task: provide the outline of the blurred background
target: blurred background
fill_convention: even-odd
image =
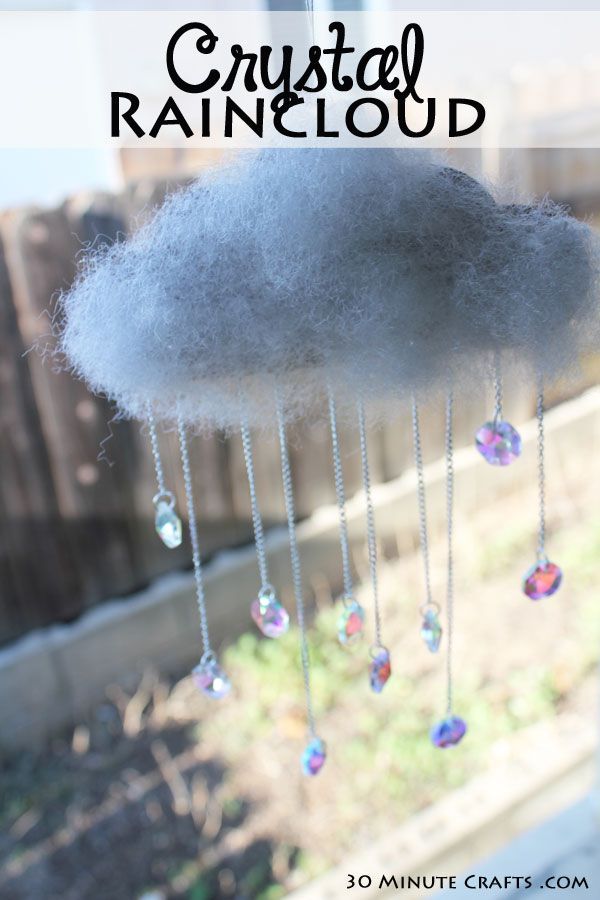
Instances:
[[[117,421],[112,407],[29,348],[45,343],[55,297],[73,278],[78,257],[86,247],[125,236],[143,223],[168,192],[220,161],[216,150],[113,150],[107,151],[0,151],[0,749],[0,897],[12,900],[170,898],[334,898],[346,894],[347,872],[374,879],[360,896],[374,896],[380,875],[473,871],[584,874],[600,886],[596,749],[600,615],[596,594],[600,565],[600,482],[597,476],[600,427],[600,360],[584,359],[578,377],[552,387],[547,396],[548,547],[567,575],[560,593],[541,604],[530,604],[520,592],[520,577],[535,555],[537,517],[534,393],[505,373],[505,414],[524,434],[524,458],[505,472],[485,467],[473,446],[473,433],[493,410],[493,396],[475,395],[456,412],[456,709],[470,724],[461,749],[446,755],[432,749],[426,733],[444,709],[444,659],[425,655],[418,635],[423,591],[409,413],[369,436],[377,519],[385,638],[394,660],[394,677],[381,697],[371,695],[365,677],[366,644],[349,652],[334,641],[341,577],[330,438],[326,425],[305,423],[291,434],[291,456],[304,573],[311,612],[311,644],[316,712],[331,755],[319,779],[307,782],[298,771],[305,734],[297,631],[276,642],[260,638],[249,618],[249,605],[258,587],[243,453],[239,437],[196,437],[190,447],[212,630],[235,690],[221,705],[201,698],[186,675],[200,653],[188,540],[170,552],[155,537],[152,501],[156,486],[148,435],[140,424]],[[595,226],[600,214],[600,150],[463,151],[450,160],[474,174],[511,183],[526,195],[550,196]],[[584,135],[600,116],[597,66],[585,59],[578,70],[518,68],[510,86],[513,113],[535,135]],[[255,436],[257,488],[267,531],[272,578],[289,609],[293,608],[278,449],[268,435]],[[422,414],[435,596],[443,600],[445,587],[443,407],[437,399]],[[341,437],[354,571],[363,605],[371,611],[358,433],[346,428]],[[167,484],[185,506],[175,437],[159,434]],[[318,8],[369,8],[346,0]],[[109,8],[111,4],[71,3],[61,8]],[[303,8],[303,3],[272,3],[271,8]],[[58,8],[39,1],[30,8]]]

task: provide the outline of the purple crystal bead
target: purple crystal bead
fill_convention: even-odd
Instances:
[[[372,660],[369,671],[370,675],[370,685],[372,690],[377,693],[381,693],[384,687],[391,675],[391,662],[389,652],[384,648],[380,648]]]
[[[365,619],[365,612],[363,608],[357,601],[344,599],[344,608],[339,617],[337,625],[339,642],[345,645],[354,643],[362,637]]]
[[[476,433],[476,447],[485,460],[492,465],[501,466],[509,465],[520,456],[522,447],[521,437],[515,428],[508,422],[499,420],[495,421],[489,421],[483,424]]]
[[[319,773],[326,760],[326,746],[323,740],[315,736],[308,744],[303,752],[301,760],[302,770],[305,776],[313,776]]]
[[[465,734],[467,730],[467,726],[464,720],[457,716],[449,716],[435,725],[431,730],[430,735],[432,743],[439,748],[446,748],[458,744]]]
[[[535,564],[527,571],[523,577],[522,586],[524,592],[531,600],[536,600],[550,596],[558,590],[561,584],[563,575],[559,566],[546,560]]]
[[[289,614],[282,604],[278,601],[272,587],[264,587],[251,605],[251,615],[259,630],[266,636],[270,638],[278,638],[289,630]]]
[[[202,658],[198,665],[192,670],[192,677],[197,688],[207,696],[217,699],[224,697],[231,691],[231,684],[226,674],[212,654]]]
[[[421,636],[431,653],[435,653],[439,650],[442,634],[442,629],[436,609],[430,608],[426,608],[423,614],[423,618],[421,628]]]

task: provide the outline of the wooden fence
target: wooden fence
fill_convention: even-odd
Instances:
[[[119,196],[101,195],[79,196],[52,210],[27,209],[0,215],[0,643],[6,643],[36,627],[71,620],[96,603],[137,590],[165,571],[190,565],[189,545],[172,552],[162,547],[153,531],[152,497],[156,489],[147,437],[136,423],[109,423],[115,412],[68,374],[52,371],[52,366],[29,348],[49,331],[47,311],[56,292],[69,286],[74,273],[74,260],[86,242],[109,239],[127,230],[161,199],[166,186],[143,183]],[[193,440],[191,454],[199,512],[200,536],[204,555],[248,541],[251,535],[249,500],[240,441],[217,436]],[[299,516],[307,515],[317,506],[334,500],[328,428],[321,424],[299,428],[292,441],[291,458]],[[373,479],[392,479],[413,463],[408,411],[403,420],[371,435]],[[259,437],[256,450],[257,486],[267,527],[284,519],[277,445],[271,440]],[[468,442],[492,400],[481,396],[457,410],[457,444]],[[360,460],[356,432],[341,433],[347,491],[350,496],[360,485]],[[424,411],[422,424],[427,457],[438,456],[443,445],[443,417],[440,409]],[[174,435],[160,435],[168,484],[175,490],[181,511],[184,501]],[[532,410],[532,397],[512,394],[521,418]]]

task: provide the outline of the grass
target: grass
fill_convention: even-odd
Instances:
[[[481,663],[485,648],[470,665],[468,642],[461,647],[454,707],[468,722],[469,732],[459,751],[441,754],[430,744],[427,727],[443,714],[443,658],[414,664],[422,650],[414,639],[403,634],[409,627],[416,631],[414,595],[406,592],[395,598],[394,676],[380,697],[371,696],[366,683],[364,651],[349,653],[332,641],[338,611],[332,609],[319,612],[310,633],[313,691],[318,730],[327,741],[331,737],[330,778],[324,769],[318,792],[321,813],[335,821],[335,849],[327,863],[351,849],[366,817],[378,821],[380,833],[467,780],[487,765],[493,745],[520,729],[556,714],[564,705],[570,692],[595,670],[600,642],[600,610],[591,589],[597,580],[600,551],[600,519],[593,518],[554,538],[553,549],[568,575],[562,601],[568,605],[568,613],[558,604],[535,608],[513,591],[515,611],[533,622],[529,643],[525,631],[516,633],[522,648],[518,666],[502,667],[503,640],[514,630],[507,620],[497,629],[490,615],[489,652],[497,661],[489,672]],[[227,764],[235,768],[251,743],[268,757],[281,738],[291,739],[301,748],[303,712],[297,701],[302,695],[302,679],[297,657],[298,635],[293,631],[279,642],[267,642],[251,632],[226,651],[225,664],[234,682],[241,686],[234,727],[228,709],[219,710],[203,727],[204,736],[218,736]],[[505,528],[497,532],[462,577],[465,582],[472,580],[464,605],[476,602],[478,584],[498,580],[501,598],[505,579],[523,570],[523,548],[534,546],[534,534],[507,518]],[[473,607],[460,624],[464,631],[473,626],[475,642],[486,634]],[[511,611],[504,612],[490,585],[496,620],[507,619]],[[317,841],[306,840],[308,853],[318,853],[320,830],[316,829]],[[563,651],[565,624],[569,640]],[[542,615],[544,635],[537,632]],[[296,762],[286,755],[288,766]]]
[[[297,885],[319,874],[358,846],[363,847],[491,764],[497,746],[521,729],[570,708],[579,689],[596,668],[600,641],[600,610],[595,595],[600,555],[600,519],[595,514],[596,500],[591,492],[550,537],[553,555],[568,575],[559,595],[536,605],[521,596],[517,577],[527,566],[536,535],[518,518],[523,499],[518,497],[476,553],[457,550],[458,566],[455,659],[455,710],[468,721],[468,734],[458,749],[442,753],[431,746],[427,730],[444,713],[445,655],[431,656],[420,643],[418,607],[422,591],[420,559],[391,560],[380,567],[385,639],[392,653],[393,675],[381,696],[372,695],[367,684],[368,643],[348,652],[335,641],[338,608],[327,604],[316,615],[310,629],[311,674],[318,731],[328,744],[328,761],[318,778],[307,782],[299,772],[299,759],[306,737],[297,629],[275,642],[249,631],[223,653],[223,661],[236,690],[223,704],[201,698],[187,678],[168,689],[159,679],[143,688],[148,696],[123,697],[98,709],[90,724],[90,747],[79,753],[61,741],[43,756],[25,753],[10,761],[0,816],[5,857],[14,861],[84,810],[92,810],[115,790],[123,792],[124,804],[117,838],[105,822],[98,826],[101,844],[110,847],[108,869],[95,876],[106,881],[115,873],[112,900],[144,896],[143,884],[165,896],[201,900],[223,896],[277,900]],[[191,770],[182,771],[179,804],[166,781],[134,800],[123,786],[153,770],[158,756],[151,751],[158,740],[168,748],[172,766],[190,749],[199,759]],[[66,856],[72,874],[56,872],[58,886],[101,864],[87,835],[76,836]],[[15,900],[39,894],[32,867],[25,865],[17,889],[8,890]],[[41,822],[20,838],[17,823],[33,813]],[[145,829],[133,814],[137,806],[152,813],[152,824]],[[126,727],[133,706],[143,710],[135,727]],[[442,597],[443,579],[434,572],[434,587]],[[433,559],[443,558],[443,548],[432,546]],[[370,610],[369,589],[359,595]],[[95,896],[80,887],[77,899]]]

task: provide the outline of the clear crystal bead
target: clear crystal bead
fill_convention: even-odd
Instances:
[[[203,658],[197,666],[192,670],[192,676],[196,687],[206,695],[212,698],[218,699],[228,695],[231,689],[231,684],[227,675],[214,657],[210,655]]]
[[[344,645],[355,643],[363,636],[363,632],[365,617],[365,612],[363,608],[357,601],[350,599],[344,599],[344,608],[338,619],[337,628],[339,641]]]
[[[271,587],[264,587],[251,605],[251,615],[260,631],[269,638],[278,638],[289,630],[289,614],[283,605],[278,601],[274,591]]]
[[[161,500],[156,503],[155,528],[157,533],[165,545],[168,549],[173,549],[181,545],[182,539],[182,523],[172,504],[164,500]]]
[[[426,608],[423,613],[423,618],[421,628],[421,637],[431,653],[435,653],[439,650],[442,634],[442,629],[437,611],[432,608]]]

